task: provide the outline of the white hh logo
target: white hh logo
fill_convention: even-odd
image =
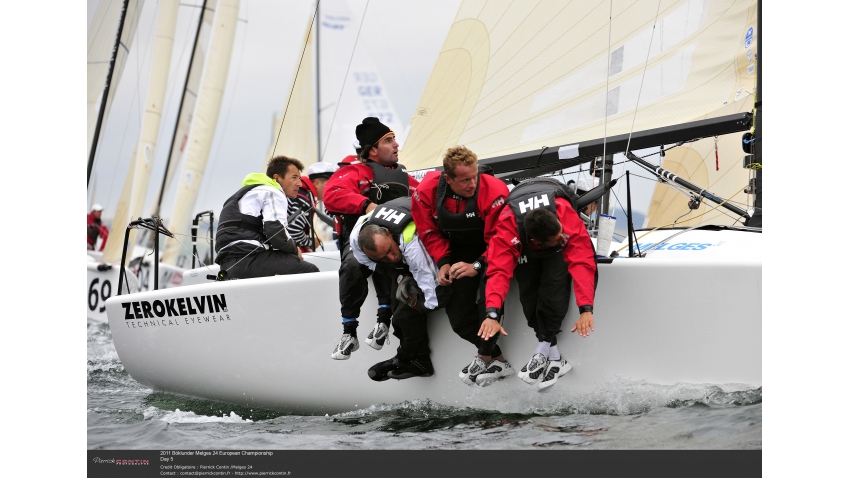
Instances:
[[[518,264],[523,264],[528,262],[528,259],[526,255],[521,255],[518,260]]]
[[[467,213],[466,216],[467,218],[471,218],[476,216],[475,212],[469,212],[471,213]]]
[[[528,210],[532,210],[538,208],[542,206],[549,206],[549,201],[547,195],[542,195],[538,197],[529,198],[527,201],[519,203],[520,213],[523,214]]]
[[[407,214],[390,209],[382,207],[380,211],[374,216],[379,219],[382,218],[389,222],[393,222],[398,225],[401,221]]]

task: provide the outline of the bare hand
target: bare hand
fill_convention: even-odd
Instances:
[[[367,206],[365,212],[365,213],[369,213],[370,212],[376,208],[377,204],[373,203],[370,202]]]
[[[570,332],[574,332],[578,330],[580,336],[587,337],[593,329],[594,321],[592,312],[583,312],[578,320],[574,325]]]
[[[450,275],[450,270],[451,266],[450,264],[446,264],[440,267],[438,274],[438,281],[439,285],[443,286],[447,286],[452,283],[452,279]]]
[[[451,266],[450,271],[450,275],[453,279],[457,279],[465,277],[472,277],[477,275],[478,271],[475,270],[471,264],[463,262],[457,262]]]
[[[303,261],[303,256],[301,251],[299,247],[297,250],[297,252],[298,258]]]
[[[507,336],[508,334],[498,321],[494,320],[495,319],[486,318],[482,323],[477,335],[483,339],[487,340],[494,336],[497,332],[503,335]]]

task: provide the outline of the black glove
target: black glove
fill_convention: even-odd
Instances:
[[[415,306],[418,298],[422,296],[422,291],[416,283],[412,276],[402,276],[399,281],[396,296],[397,300],[406,303],[417,310],[419,309]]]

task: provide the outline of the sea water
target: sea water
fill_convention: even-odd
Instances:
[[[125,370],[114,347],[108,323],[87,322],[87,443],[89,449],[303,449],[307,450],[328,449],[650,449],[762,449],[762,391],[721,384],[687,384],[665,385],[618,381],[601,385],[594,391],[575,396],[573,402],[552,407],[530,405],[518,413],[503,413],[478,406],[476,398],[488,392],[486,388],[471,391],[468,403],[453,408],[426,399],[400,403],[377,403],[365,408],[332,415],[312,416],[241,407],[214,401],[188,398],[155,391],[135,381]],[[568,373],[556,386],[570,386]]]

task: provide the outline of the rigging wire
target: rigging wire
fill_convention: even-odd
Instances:
[[[309,40],[312,34],[312,30],[317,16],[320,2],[317,0],[316,8],[312,17],[310,26],[308,32],[307,38],[304,43],[304,46],[295,75],[292,82],[292,86],[290,92],[282,117],[280,126],[276,136],[275,141],[271,154],[274,155],[282,130],[294,90],[296,81],[302,64]]]
[[[357,33],[352,51],[343,81],[335,107],[333,117],[332,117],[329,129],[328,136],[325,140],[325,144],[323,145],[321,158],[319,158],[319,162],[323,162],[324,156],[327,151],[327,147],[332,131],[337,113],[341,102],[341,98],[345,88],[346,83],[349,77],[350,69],[359,39],[367,10],[370,2],[367,0]],[[321,135],[321,131],[317,131],[317,138]],[[318,51],[319,46],[318,41],[316,47]],[[317,111],[317,115],[322,114]]]

